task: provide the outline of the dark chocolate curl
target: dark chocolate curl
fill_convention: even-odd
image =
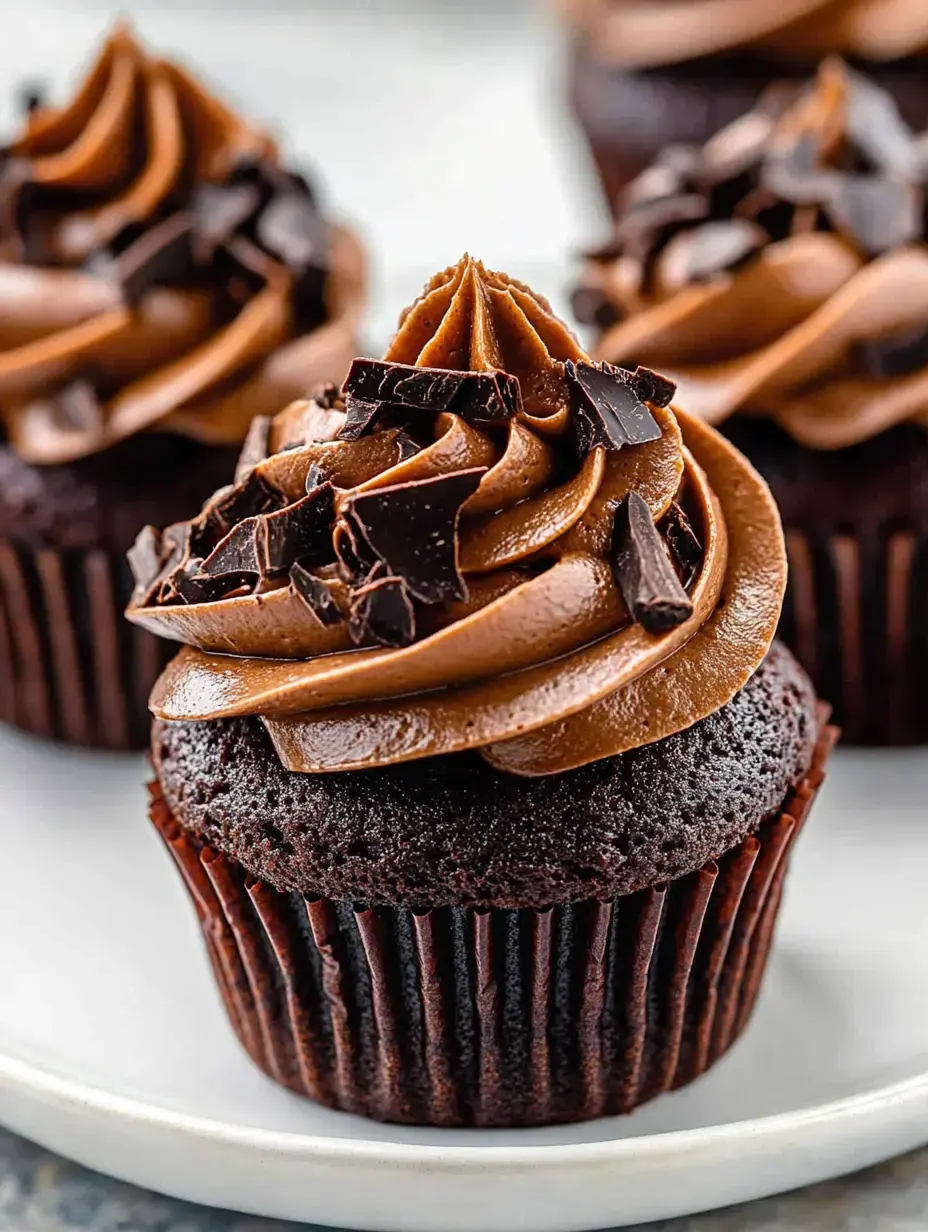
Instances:
[[[385,564],[390,576],[402,578],[411,595],[426,604],[466,598],[466,590],[458,566],[458,525],[461,506],[476,490],[486,469],[477,468],[374,490],[354,496],[347,505],[348,518],[357,528],[372,551]]]
[[[673,568],[666,546],[652,520],[648,505],[638,493],[633,491],[618,509],[615,520],[612,547],[612,564],[615,577],[631,616],[650,633],[661,634],[681,624],[692,615],[693,606]]]

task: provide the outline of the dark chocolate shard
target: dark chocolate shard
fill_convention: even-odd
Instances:
[[[923,235],[924,191],[920,186],[874,176],[843,175],[839,179],[835,192],[825,206],[825,210],[838,230],[844,233],[869,256],[875,256],[901,245],[917,241]]]
[[[330,484],[324,482],[300,500],[267,514],[249,517],[237,523],[202,563],[202,572],[210,576],[256,574],[263,578],[284,576],[296,561],[319,563],[331,557],[331,530],[334,513],[334,493]]]
[[[684,511],[677,502],[673,502],[669,511],[662,523],[661,528],[684,590],[688,592],[699,572],[702,563],[703,551],[701,543]]]
[[[399,453],[399,461],[405,461],[414,456],[421,451],[419,444],[405,431],[401,430],[397,433],[396,439],[396,443]]]
[[[699,226],[682,232],[670,242],[661,257],[661,281],[669,288],[678,289],[710,279],[719,274],[735,269],[764,247],[768,240],[767,234],[761,227],[746,219],[734,218],[707,222]]]
[[[632,618],[652,634],[664,633],[683,623],[692,615],[693,606],[676,573],[664,542],[654,524],[647,504],[637,492],[632,492],[616,512],[612,544],[611,560],[615,578]]]
[[[305,482],[305,489],[307,494],[312,492],[319,487],[325,482],[325,475],[323,469],[313,462],[310,466],[307,472]]]
[[[202,562],[192,559],[177,573],[176,588],[178,597],[185,603],[191,605],[217,602],[224,599],[252,593],[257,580],[253,574],[244,572],[213,576],[201,572],[199,567]]]
[[[441,369],[389,363],[384,361],[361,358],[353,361],[342,390],[348,406],[348,418],[341,439],[356,439],[371,427],[383,410],[395,415],[403,410],[433,413],[454,413],[471,423],[493,425],[508,422],[521,408],[521,390],[517,379],[502,371],[476,372]]]
[[[278,258],[292,270],[303,270],[312,265],[322,263],[326,252],[326,225],[308,194],[288,189],[276,194],[259,216],[255,234],[262,247]]]
[[[342,520],[337,522],[333,536],[334,549],[343,578],[347,581],[358,585],[378,563],[378,558],[365,539],[360,528],[355,522],[348,510]]]
[[[699,160],[698,174],[701,181],[710,186],[728,181],[760,166],[765,154],[774,125],[774,116],[760,109],[748,112],[727,126],[710,139],[703,148]]]
[[[662,408],[668,407],[671,403],[676,392],[677,387],[676,383],[663,375],[643,366],[638,366],[632,374],[632,381],[639,398],[643,401]]]
[[[112,277],[118,282],[124,299],[129,306],[136,306],[153,285],[187,283],[195,269],[195,260],[193,248],[194,222],[192,212],[179,211],[145,232],[115,259],[99,253],[91,262],[97,273]]]
[[[898,377],[914,373],[928,367],[928,326],[857,343],[854,347],[852,353],[857,365],[868,377],[879,380]]]
[[[820,161],[819,138],[813,134],[806,134],[798,139],[790,148],[769,156],[760,172],[760,186],[769,190],[778,198],[793,204],[820,204],[829,199],[836,190],[837,183],[842,177],[840,172],[822,167]]]
[[[298,596],[321,625],[330,627],[342,622],[342,614],[328,586],[311,572],[311,567],[297,560],[290,570],[290,580],[294,593]]]
[[[221,184],[201,184],[194,190],[191,205],[193,215],[197,256],[204,261],[211,260],[217,248],[226,245],[257,211],[261,202],[261,190],[257,184],[241,180],[237,182]]]
[[[385,646],[399,648],[411,644],[415,638],[415,613],[407,587],[402,578],[381,573],[382,565],[362,585],[353,591],[349,625],[351,636],[356,643],[373,640]]]
[[[234,478],[236,486],[244,484],[250,474],[259,463],[267,459],[270,453],[270,439],[272,420],[270,416],[259,415],[254,418],[249,427],[236,467]]]
[[[647,406],[641,399],[632,373],[604,362],[600,364],[566,361],[565,368],[572,402],[574,431],[579,452],[583,456],[596,447],[618,450],[628,445],[637,445],[660,438],[661,430]]]
[[[849,87],[847,102],[847,132],[852,142],[874,168],[890,176],[912,177],[916,174],[917,156],[913,133],[904,120],[897,104],[891,94],[863,75],[846,66],[843,70]]]
[[[160,530],[148,524],[139,532],[132,547],[128,550],[127,557],[135,583],[133,598],[134,603],[144,598],[160,574],[162,565],[162,536]]]
[[[379,401],[366,401],[350,397],[347,404],[347,412],[345,421],[337,435],[338,440],[352,441],[360,439],[374,424],[383,408],[384,404]]]
[[[402,578],[411,595],[426,604],[466,598],[466,590],[458,566],[457,536],[461,505],[477,488],[486,468],[476,468],[362,493],[351,498],[347,505],[351,518],[376,556],[386,564],[390,576]]]
[[[622,314],[618,307],[612,302],[601,287],[587,283],[576,287],[572,293],[571,302],[574,316],[582,324],[595,327],[601,330],[608,329],[622,319]]]
[[[617,225],[616,236],[619,242],[635,241],[648,234],[661,231],[668,227],[699,221],[709,217],[709,203],[704,195],[693,193],[685,193],[675,196],[660,198],[632,205]]]
[[[282,494],[275,489],[256,471],[252,470],[248,473],[243,481],[228,491],[210,505],[212,510],[226,527],[231,527],[244,519],[261,515],[282,508],[286,502]]]

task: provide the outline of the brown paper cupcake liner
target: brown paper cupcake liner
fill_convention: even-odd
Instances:
[[[52,549],[24,550],[8,542],[0,542],[0,720],[35,734],[76,744],[116,749],[145,748],[151,727],[146,701],[156,678],[174,651],[147,632],[132,627],[122,617],[132,591],[132,577],[124,559],[100,550],[61,552]]]
[[[790,581],[778,636],[790,646],[814,682],[819,695],[829,699],[847,744],[896,745],[928,742],[928,538],[908,529],[876,530],[871,534],[818,535],[787,527]]]
[[[548,910],[440,908],[418,913],[399,907],[368,907],[277,892],[183,830],[174,820],[157,784],[151,787],[151,819],[167,845],[195,903],[212,965],[233,1027],[252,1060],[274,1080],[325,1105],[377,1119],[444,1126],[516,1126],[573,1121],[623,1113],[702,1074],[742,1034],[754,1006],[769,952],[789,853],[822,780],[835,730],[824,726],[809,774],[757,836],[690,876],[613,901],[563,905]]]

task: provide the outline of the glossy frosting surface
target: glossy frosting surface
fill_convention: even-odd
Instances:
[[[171,720],[260,715],[286,768],[309,772],[357,769],[476,748],[499,769],[524,776],[554,773],[661,739],[718,710],[744,685],[770,648],[785,585],[785,559],[778,516],[765,485],[736,451],[697,419],[655,401],[642,408],[654,423],[648,441],[616,447],[594,437],[578,448],[576,390],[569,377],[588,360],[573,336],[530,289],[467,258],[434,278],[404,318],[384,360],[434,374],[505,374],[517,380],[521,397],[506,421],[419,412],[400,429],[386,418],[357,436],[350,428],[357,412],[328,398],[287,408],[269,431],[268,455],[253,463],[243,483],[266,485],[291,509],[331,485],[332,547],[309,563],[315,595],[312,611],[298,592],[298,574],[268,579],[243,594],[230,570],[229,590],[208,602],[183,602],[184,586],[214,585],[209,568],[233,545],[234,528],[203,562],[188,546],[171,555],[168,535],[148,539],[131,620],[187,644],[159,682],[151,701],[156,716]],[[410,494],[455,475],[474,477],[454,523],[454,557],[464,597],[412,603],[416,631],[399,644],[385,645],[358,616],[359,599],[387,582],[409,591],[375,562],[369,579],[360,579],[343,540],[364,530],[368,544],[353,542],[355,554],[381,542],[385,526],[360,524],[355,512],[369,495]],[[667,566],[672,558],[686,586],[687,609],[671,622],[645,627],[616,560],[615,525],[633,498],[640,501]],[[697,547],[686,571],[671,542],[683,510]],[[395,526],[383,556],[395,570],[397,538],[414,534],[411,524]],[[206,507],[192,537],[207,533],[212,504]]]
[[[27,460],[42,464],[65,462],[103,449],[132,434],[157,428],[227,445],[243,440],[251,415],[275,410],[316,381],[341,377],[352,355],[365,282],[365,258],[355,237],[323,219],[304,180],[285,170],[272,137],[243,120],[177,63],[150,54],[122,24],[114,29],[78,92],[61,108],[40,104],[29,111],[19,136],[0,152],[0,410],[10,444]]]

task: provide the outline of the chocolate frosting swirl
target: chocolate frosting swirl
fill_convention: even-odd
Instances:
[[[236,488],[217,493],[194,523],[143,533],[132,555],[138,586],[128,619],[186,645],[152,693],[153,713],[169,720],[261,715],[285,767],[304,773],[362,768],[470,749],[516,775],[550,774],[663,738],[720,708],[745,684],[770,647],[785,587],[785,558],[778,516],[764,484],[739,454],[711,429],[669,406],[674,387],[653,372],[594,366],[545,301],[521,284],[466,257],[433,279],[404,317],[384,361],[356,360],[340,398],[332,387],[255,429],[244,453]],[[299,534],[277,534],[299,518]]]
[[[574,22],[596,56],[604,62],[637,69],[668,65],[736,50],[744,54],[810,62],[825,54],[836,53],[877,61],[889,61],[924,53],[928,46],[928,11],[920,0],[561,0],[561,7],[568,19]]]
[[[364,296],[365,258],[356,238],[322,218],[306,180],[282,168],[274,140],[236,115],[180,66],[144,51],[127,28],[119,25],[108,38],[87,78],[68,105],[30,108],[22,134],[0,153],[0,411],[8,441],[30,463],[55,464],[86,456],[140,431],[159,429],[221,444],[241,442],[254,413],[271,413],[315,382],[342,375],[356,348],[356,331]]]
[[[601,327],[594,353],[614,364],[643,363],[661,367],[678,385],[682,405],[712,424],[738,413],[771,416],[800,443],[819,449],[842,449],[902,422],[928,423],[928,258],[924,184],[928,178],[927,141],[910,133],[888,94],[838,60],[828,60],[796,99],[776,87],[759,107],[713,138],[702,150],[676,146],[629,187],[613,244],[592,255],[574,300],[578,314]]]

